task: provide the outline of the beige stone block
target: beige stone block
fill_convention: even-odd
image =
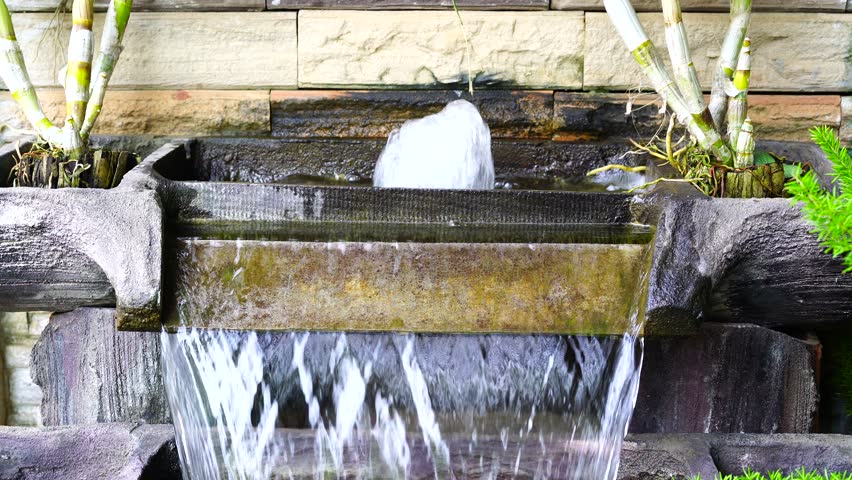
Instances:
[[[38,427],[42,426],[41,410],[40,405],[22,405],[13,408],[8,419],[8,425],[13,426],[21,426]]]
[[[151,13],[137,12],[132,15],[125,36],[123,52],[110,85],[118,88],[233,89],[246,88],[292,88],[297,84],[296,14],[292,12],[178,13]],[[66,63],[65,47],[68,36],[68,24],[57,25],[53,15],[45,13],[15,14],[15,26],[33,83],[38,87],[59,87],[58,73]],[[99,40],[104,15],[97,14],[94,29]]]
[[[265,0],[136,0],[133,5],[133,11],[178,11],[183,10],[206,11],[241,10],[263,10],[265,6]],[[63,0],[10,0],[6,2],[10,11],[35,12],[41,12],[46,11],[51,12],[56,11]],[[108,5],[107,0],[95,0],[95,11],[105,11]]]
[[[33,341],[27,344],[5,345],[4,359],[6,368],[29,368],[30,364],[30,357],[35,341]]]
[[[420,12],[386,11],[300,11],[299,16],[299,84],[303,87],[334,86],[363,87],[410,86],[445,88],[450,85],[463,86],[467,82],[468,68],[463,30],[453,12],[436,11]],[[557,88],[574,89],[582,86],[582,64],[584,21],[582,12],[465,12],[463,17],[472,48],[471,68],[477,83],[528,88]]]
[[[754,0],[752,8],[756,11],[812,11],[841,12],[846,9],[846,0]],[[684,11],[704,11],[727,12],[730,7],[730,2],[726,0],[684,0],[680,2]],[[551,9],[562,10],[603,10],[603,0],[552,0]],[[632,0],[632,4],[637,11],[661,11],[661,5],[660,0]]]
[[[97,121],[95,129],[95,134],[136,134],[174,136],[246,135],[251,136],[268,135],[270,130],[270,111],[269,90],[231,91],[180,90],[176,91],[111,91],[107,93],[103,110]],[[64,121],[65,103],[64,92],[56,89],[38,91],[41,102],[49,118],[61,125]],[[19,129],[29,129],[26,119],[8,93],[4,92],[0,96],[0,122]],[[15,131],[0,132],[0,139],[13,140]]]
[[[852,65],[849,61],[849,53],[852,48],[852,15],[840,14],[815,14],[756,13],[752,17],[749,35],[752,39],[752,90],[769,91],[835,92],[852,90]],[[606,13],[591,12],[586,14],[586,39],[584,75],[584,88],[605,88],[613,91],[651,87],[613,27]],[[705,91],[709,90],[721,43],[728,24],[728,15],[711,13],[683,14],[694,61]],[[655,13],[641,13],[640,18],[667,63],[662,15]]]
[[[10,391],[10,402],[13,407],[24,405],[40,405],[42,398],[42,393],[40,388],[31,380],[29,368],[13,368],[7,369]]]

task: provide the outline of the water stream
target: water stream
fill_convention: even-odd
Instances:
[[[632,309],[629,331],[614,337],[526,335],[431,335],[309,332],[289,333],[181,329],[161,335],[164,374],[184,476],[191,480],[291,478],[448,478],[615,479],[620,449],[635,402],[642,357],[641,327],[637,308]],[[220,314],[238,301],[232,292],[201,284],[179,286],[192,295],[181,299],[178,310],[185,324],[200,316]],[[444,112],[415,125],[427,125],[424,135],[447,134],[441,115],[452,125],[473,125],[469,143],[491,138],[475,110],[454,101]],[[493,180],[490,152],[477,145],[455,160],[475,164],[455,169],[453,185],[491,189]],[[404,126],[399,135],[389,140],[388,150],[405,151],[406,145],[396,145],[415,129]],[[395,170],[405,163],[395,157],[382,168]],[[234,279],[243,270],[239,253],[234,259]],[[394,179],[381,179],[377,170],[376,185],[395,186]]]

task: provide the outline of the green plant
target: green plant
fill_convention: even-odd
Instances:
[[[754,164],[754,150],[753,129],[747,114],[747,96],[750,78],[750,60],[751,42],[746,36],[751,13],[751,0],[731,0],[731,22],[723,43],[712,88],[710,103],[705,102],[690,53],[679,0],[662,0],[667,47],[674,73],[674,78],[667,72],[653,43],[649,38],[629,0],[605,0],[604,5],[614,26],[656,91],[660,94],[679,122],[685,126],[694,140],[704,149],[712,154],[717,163],[728,167],[747,168]]]
[[[745,469],[742,475],[717,475],[715,480],[852,480],[852,474],[844,472],[840,473],[836,472],[832,473],[825,471],[820,473],[815,470],[809,471],[801,468],[792,472],[788,475],[784,475],[780,470],[763,474],[753,471],[749,469]],[[702,480],[699,475],[692,477],[692,480]]]
[[[818,127],[811,129],[812,140],[820,146],[833,166],[833,172],[830,174],[837,184],[829,191],[823,190],[815,173],[811,170],[803,175],[796,175],[787,186],[787,190],[792,196],[793,204],[801,204],[805,216],[814,226],[812,233],[816,233],[822,246],[834,257],[842,257],[847,273],[852,272],[852,157],[831,128],[827,127]]]
[[[65,79],[66,107],[66,118],[63,128],[54,125],[45,115],[29,77],[23,56],[15,34],[10,13],[4,0],[0,0],[0,75],[17,103],[40,138],[49,144],[51,148],[60,151],[68,158],[74,160],[81,158],[88,151],[88,137],[102,108],[106,89],[121,51],[121,44],[132,6],[132,0],[111,0],[109,5],[101,41],[99,54],[93,68],[93,0],[72,0],[72,28],[68,50],[68,62]]]

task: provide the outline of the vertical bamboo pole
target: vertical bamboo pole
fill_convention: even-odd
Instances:
[[[695,67],[692,60],[685,28],[682,19],[680,0],[663,0],[662,3],[664,19],[666,24],[666,39],[668,50],[674,71],[675,80],[691,114],[705,115],[705,120],[712,120],[707,110]]]
[[[745,168],[753,166],[754,162],[754,150],[755,144],[753,136],[753,126],[751,120],[747,117],[742,125],[740,134],[739,134],[736,147],[736,153],[735,168]]]
[[[94,77],[90,92],[90,97],[85,114],[85,119],[81,128],[81,135],[84,141],[87,139],[102,108],[107,87],[114,70],[122,49],[121,44],[132,7],[132,0],[111,0],[108,9],[101,41],[99,54],[93,71]]]
[[[4,0],[0,0],[0,75],[14,99],[21,108],[27,119],[41,138],[52,144],[61,146],[62,137],[60,129],[52,124],[46,117],[40,105],[34,88],[30,80],[19,44],[16,39],[10,13]]]
[[[77,129],[82,125],[89,96],[89,88],[91,73],[93,35],[92,31],[93,17],[93,0],[74,0],[72,7],[72,28],[68,51],[68,61],[65,84],[67,118],[73,120],[73,124]]]
[[[738,146],[737,140],[743,124],[747,116],[748,107],[747,98],[749,85],[751,62],[750,49],[751,43],[749,38],[746,38],[743,43],[736,70],[733,81],[733,90],[729,93],[730,99],[727,114],[728,141],[731,146],[735,148]]]
[[[712,152],[718,160],[727,165],[733,165],[733,152],[723,139],[712,123],[699,114],[693,114],[671,77],[665,69],[653,44],[647,35],[629,0],[604,0],[604,5],[611,20],[622,39],[656,90],[702,147]]]
[[[728,101],[725,89],[727,85],[732,79],[738,60],[739,55],[750,21],[752,0],[732,0],[730,9],[731,21],[723,43],[712,87],[709,108],[716,128],[721,130],[723,121],[725,118]]]

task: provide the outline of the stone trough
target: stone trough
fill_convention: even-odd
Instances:
[[[609,334],[622,331],[641,271],[649,269],[646,335],[690,334],[708,317],[780,327],[809,322],[833,326],[852,315],[852,279],[841,274],[842,264],[824,255],[797,212],[784,199],[714,200],[665,184],[645,195],[533,190],[501,190],[488,192],[400,190],[314,184],[318,176],[364,179],[373,164],[345,141],[199,139],[166,143],[134,169],[116,190],[104,191],[1,189],[3,227],[0,236],[0,310],[66,310],[82,306],[116,306],[117,327],[126,330],[159,330],[162,322],[173,329],[183,287],[201,282],[211,289],[234,288],[236,301],[216,319],[199,326],[228,328],[448,332],[516,332]],[[549,167],[498,158],[497,175],[540,177]],[[790,142],[771,147],[793,158],[811,158],[819,171],[823,166],[818,149]],[[7,146],[0,156],[0,165],[8,170],[15,146]],[[205,258],[196,268],[185,268],[189,251]],[[587,146],[577,146],[578,161],[586,165]],[[232,263],[239,251],[245,264],[238,272]]]

